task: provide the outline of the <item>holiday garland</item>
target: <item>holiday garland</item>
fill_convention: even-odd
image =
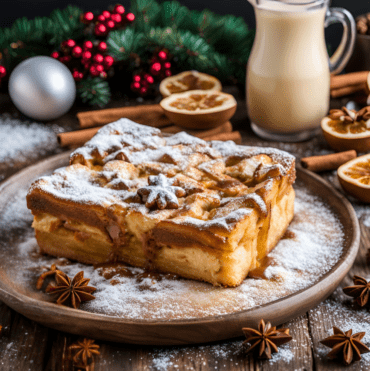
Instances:
[[[82,101],[91,105],[105,106],[110,99],[112,92],[140,95],[156,94],[157,83],[173,73],[192,69],[212,74],[224,82],[244,84],[245,78],[245,68],[254,38],[254,32],[249,29],[242,18],[229,15],[221,16],[207,10],[201,12],[190,10],[176,1],[132,0],[130,12],[118,4],[99,14],[84,12],[76,6],[69,6],[63,10],[56,10],[48,17],[40,17],[30,20],[23,18],[16,20],[11,28],[0,29],[0,82],[21,60],[36,55],[49,55],[59,60],[69,67],[77,83],[77,94]]]

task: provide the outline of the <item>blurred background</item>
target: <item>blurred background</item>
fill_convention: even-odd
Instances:
[[[107,0],[16,0],[1,0],[2,11],[0,11],[0,27],[9,27],[17,18],[25,16],[31,18],[38,16],[47,16],[56,8],[63,8],[69,4],[76,5],[87,11],[99,11],[103,10],[109,5],[114,5],[117,1],[129,9],[130,4],[130,0],[111,1]],[[181,4],[186,6],[190,9],[202,10],[207,8],[219,14],[233,14],[243,17],[250,27],[254,27],[255,25],[253,9],[247,0],[180,0]],[[343,7],[349,10],[355,17],[359,15],[370,11],[370,0],[332,0],[331,7]],[[337,25],[332,25],[326,32],[328,42],[334,51],[341,38],[341,26]]]
[[[53,9],[65,7],[69,4],[76,5],[86,10],[101,10],[105,9],[107,5],[114,5],[116,1],[102,0],[11,0],[1,0],[2,10],[0,13],[0,27],[10,26],[15,19],[24,16],[31,17],[48,15]],[[252,6],[245,0],[180,0],[181,3],[191,9],[203,10],[204,8],[208,8],[213,11],[220,14],[232,14],[242,16],[250,26],[254,26],[254,18]],[[370,11],[370,0],[332,0],[331,6],[336,7],[344,7],[351,11],[354,16]],[[125,6],[129,7],[131,1],[127,0],[121,0],[120,3]]]

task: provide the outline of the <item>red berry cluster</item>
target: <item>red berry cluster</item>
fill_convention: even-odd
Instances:
[[[52,57],[57,59],[68,66],[72,71],[73,76],[76,81],[79,81],[89,74],[90,76],[95,77],[99,76],[104,79],[108,76],[108,72],[114,63],[114,58],[106,53],[107,51],[107,44],[103,41],[97,41],[93,42],[88,40],[84,41],[82,45],[77,45],[75,41],[71,39],[61,42],[61,52],[55,51],[51,54]]]
[[[143,96],[147,95],[150,89],[153,85],[155,81],[153,76],[148,73],[141,72],[141,73],[133,75],[133,80],[130,86],[131,90],[135,93],[140,94],[138,95]]]
[[[141,95],[139,96],[144,96],[148,94],[156,81],[160,81],[167,77],[172,75],[171,67],[171,63],[169,61],[169,55],[167,50],[161,50],[153,54],[155,55],[150,59],[149,69],[149,73],[144,71],[137,73],[133,75],[133,80],[130,86],[131,90],[135,93]]]
[[[81,21],[87,25],[93,25],[93,32],[95,36],[99,37],[103,37],[107,36],[110,31],[115,29],[122,28],[131,23],[135,20],[135,15],[132,13],[126,13],[125,8],[121,5],[117,3],[111,11],[105,10],[99,15],[95,15],[91,12],[86,12],[81,16]]]
[[[2,81],[2,80],[7,74],[6,68],[4,66],[0,65],[0,85]]]
[[[161,50],[153,56],[150,62],[150,71],[153,75],[158,77],[161,80],[172,75],[171,68],[171,64],[169,61],[169,55],[167,50]]]

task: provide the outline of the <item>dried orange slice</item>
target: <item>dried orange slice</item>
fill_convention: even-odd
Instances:
[[[339,167],[337,172],[340,183],[345,191],[356,198],[364,202],[370,203],[370,154],[358,157],[350,161]]]
[[[343,107],[342,110],[332,110],[330,115],[322,120],[321,125],[324,136],[331,148],[337,151],[349,150],[353,149],[359,152],[366,152],[370,150],[370,130],[369,107],[367,107],[358,112],[350,111]]]
[[[186,71],[179,74],[169,77],[165,78],[160,84],[159,89],[163,97],[167,97],[173,94],[180,93],[191,90],[202,90],[221,91],[222,87],[221,82],[216,78],[210,75],[196,71]]]
[[[237,103],[235,99],[232,95],[215,91],[194,90],[172,95],[162,100],[160,104],[168,118],[175,124],[186,128],[195,129],[203,129],[216,127],[225,123],[233,116],[236,110]]]

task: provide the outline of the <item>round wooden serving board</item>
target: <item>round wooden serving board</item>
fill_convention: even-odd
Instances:
[[[273,325],[278,325],[303,314],[329,296],[335,289],[348,272],[354,261],[358,250],[360,236],[358,220],[350,203],[324,180],[311,172],[298,168],[297,173],[297,180],[312,193],[319,196],[338,218],[345,235],[342,254],[332,269],[309,287],[274,301],[249,309],[221,315],[187,319],[128,319],[89,312],[56,305],[46,300],[41,300],[43,293],[36,294],[29,288],[22,286],[14,276],[14,267],[9,269],[17,251],[12,245],[12,238],[1,248],[0,281],[0,299],[16,311],[41,324],[58,330],[98,339],[139,344],[168,345],[198,343],[216,341],[241,336],[243,327],[256,326],[261,318],[271,321]],[[0,186],[0,216],[9,210],[9,201],[18,195],[20,189],[26,190],[34,179],[67,164],[69,153],[63,153],[25,169],[7,180]],[[8,228],[0,225],[0,231],[5,236]]]

